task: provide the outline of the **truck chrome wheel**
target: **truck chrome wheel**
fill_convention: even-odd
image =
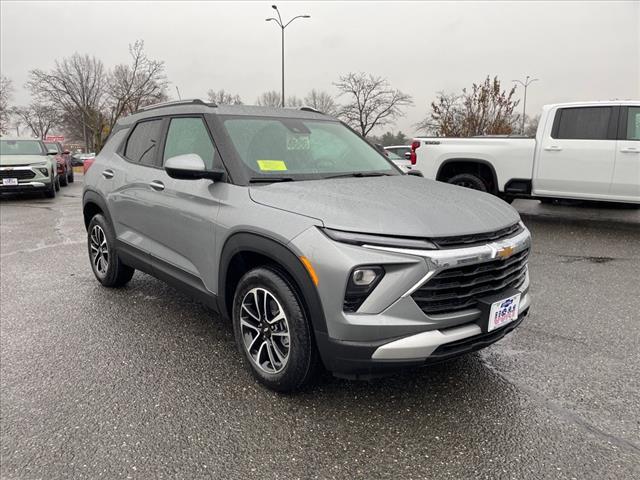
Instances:
[[[290,337],[288,321],[281,304],[273,294],[264,288],[252,288],[243,298],[240,311],[240,327],[244,346],[254,364],[261,370],[270,374],[275,374],[281,372],[287,364],[290,351]]]
[[[98,225],[94,225],[91,231],[90,238],[90,249],[91,261],[95,271],[100,276],[104,277],[107,273],[109,261],[109,250],[105,234],[102,228]]]

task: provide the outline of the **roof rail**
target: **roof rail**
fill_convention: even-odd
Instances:
[[[218,107],[214,102],[208,103],[200,99],[185,99],[183,100],[177,100],[157,103],[145,106],[139,109],[138,108],[138,112],[145,111],[153,110],[153,109],[171,106],[188,105],[192,105],[192,104],[209,106],[214,107]]]
[[[322,112],[312,107],[308,106],[302,106],[298,108],[300,109],[298,110],[312,112],[320,114],[324,114],[324,112]]]

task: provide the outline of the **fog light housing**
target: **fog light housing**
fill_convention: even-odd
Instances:
[[[356,312],[362,304],[379,283],[383,277],[385,272],[383,267],[379,266],[360,266],[353,269],[350,273],[342,309],[346,312]]]
[[[373,268],[358,268],[353,271],[352,276],[352,281],[354,285],[361,286],[367,286],[374,282],[378,275],[378,271]]]
[[[38,169],[43,175],[47,176],[49,173],[48,169],[46,168],[38,168]]]

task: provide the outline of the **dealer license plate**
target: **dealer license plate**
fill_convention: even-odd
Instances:
[[[519,303],[521,294],[517,294],[502,300],[493,303],[491,306],[488,324],[488,332],[500,328],[514,321],[518,318]]]
[[[3,178],[2,181],[2,185],[5,186],[14,186],[18,185],[18,179],[16,178]]]

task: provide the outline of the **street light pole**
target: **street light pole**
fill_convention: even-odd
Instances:
[[[527,93],[527,89],[530,84],[534,82],[540,80],[536,78],[532,79],[531,80],[529,75],[527,75],[524,82],[520,80],[512,80],[512,82],[518,83],[524,87],[523,115],[522,118],[521,134],[524,135],[525,127],[526,111]]]
[[[272,8],[277,12],[278,18],[271,17],[264,20],[269,21],[275,21],[277,25],[281,28],[281,74],[282,80],[281,101],[281,105],[284,109],[285,105],[285,58],[284,54],[285,50],[285,31],[286,27],[290,25],[294,21],[299,18],[310,18],[310,15],[299,15],[294,17],[286,23],[283,22],[279,11],[276,5],[272,5]]]

